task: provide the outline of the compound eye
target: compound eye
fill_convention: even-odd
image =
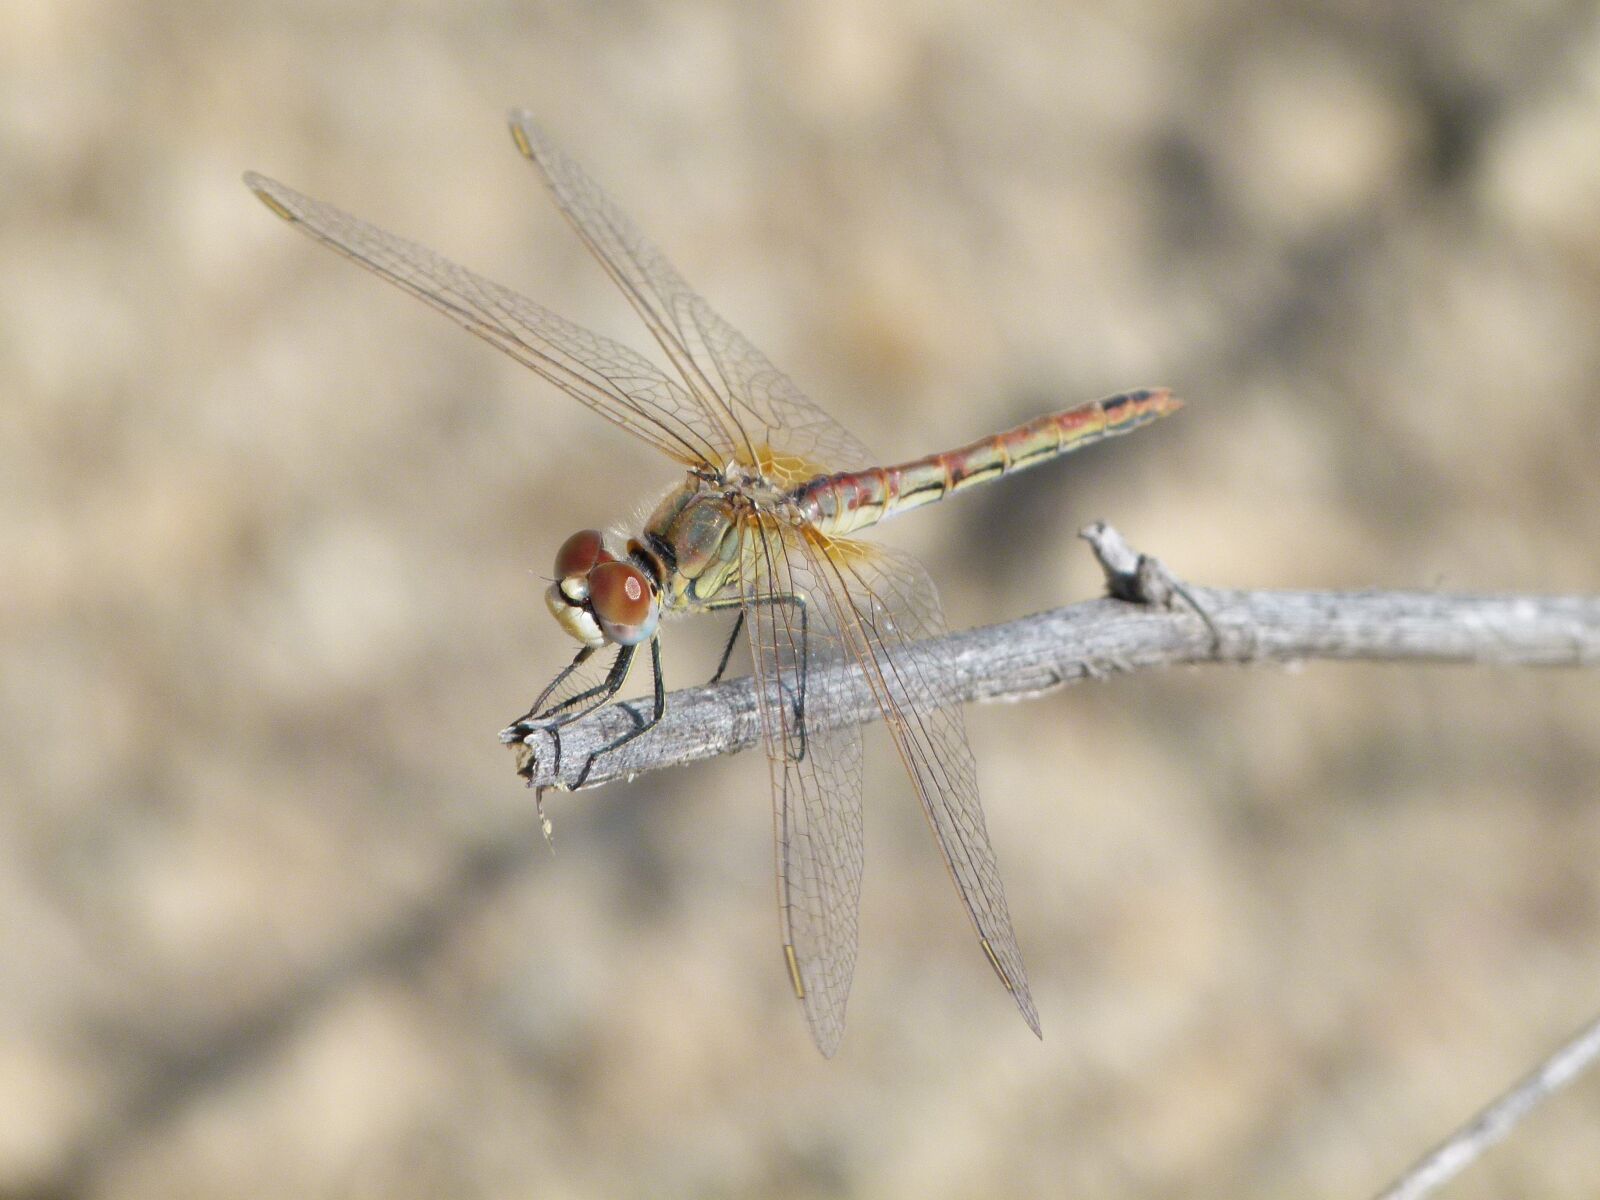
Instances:
[[[604,548],[601,532],[591,529],[580,531],[570,536],[557,551],[555,559],[555,575],[558,580],[563,580],[576,576],[585,576],[598,563],[610,558]]]
[[[646,577],[638,568],[627,562],[607,561],[595,566],[589,573],[589,601],[602,628],[611,639],[623,645],[636,644],[648,638],[654,631],[657,613],[655,600]]]

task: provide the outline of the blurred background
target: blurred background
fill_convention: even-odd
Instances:
[[[0,47],[0,1066],[0,1197],[1358,1196],[1376,1189],[1600,1007],[1600,682],[1591,674],[1409,666],[1207,668],[1123,678],[968,714],[990,821],[1046,1035],[1036,1042],[987,968],[883,733],[868,735],[868,870],[850,1028],[834,1062],[815,1054],[778,953],[766,769],[751,754],[552,801],[554,855],[497,735],[570,653],[539,599],[552,551],[573,528],[630,523],[677,479],[673,468],[489,348],[273,220],[238,182],[250,167],[332,200],[644,350],[647,337],[511,148],[503,112],[528,105],[727,317],[887,460],[951,446],[1046,411],[1134,385],[1169,384],[1192,404],[1172,421],[889,527],[940,578],[953,627],[1003,620],[1097,594],[1101,580],[1075,530],[1102,517],[1198,585],[1600,592],[1600,13],[1594,3],[884,3],[205,4],[10,0]],[[1592,1196],[1600,1185],[1600,1077],[1550,1103],[1450,1195]],[[670,630],[668,678],[683,686],[708,673],[726,624],[692,620]]]

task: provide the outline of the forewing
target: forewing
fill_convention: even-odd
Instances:
[[[641,316],[709,417],[719,423],[737,461],[761,468],[778,483],[792,486],[825,471],[858,470],[872,465],[872,456],[859,440],[802,393],[796,385],[706,303],[588,175],[556,146],[528,112],[514,111],[509,119],[517,147],[535,164],[562,210]]]
[[[741,598],[746,612],[773,797],[778,903],[786,962],[816,1043],[823,1054],[831,1057],[842,1036],[858,941],[858,913],[863,862],[861,736],[856,726],[818,732],[806,728],[804,713],[834,702],[826,688],[853,686],[839,671],[824,672],[824,663],[841,660],[845,652],[827,605],[807,602],[818,584],[796,530],[772,518],[752,515],[741,525],[746,551],[741,578]]]
[[[725,465],[727,447],[723,434],[682,386],[633,350],[568,321],[537,304],[450,261],[420,245],[401,238],[330,205],[252,172],[243,179],[273,212],[320,241],[420,299],[533,370],[587,406],[681,462],[715,468]]]
[[[810,531],[805,542],[814,573],[825,582],[816,595],[826,597],[844,641],[865,672],[987,957],[1036,1035],[1040,1029],[979,798],[975,762],[966,737],[960,705],[941,684],[936,671],[917,652],[914,643],[946,632],[937,592],[922,565],[908,555],[881,546],[828,538]]]

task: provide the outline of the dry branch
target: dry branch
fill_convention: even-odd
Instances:
[[[1548,1097],[1575,1079],[1600,1056],[1600,1016],[1578,1031],[1517,1084],[1480,1111],[1451,1136],[1417,1162],[1379,1196],[1377,1200],[1418,1200],[1436,1191],[1487,1150],[1508,1135],[1516,1124]]]
[[[1154,559],[1134,553],[1109,526],[1094,525],[1084,531],[1106,571],[1113,595],[1133,598],[1094,600],[921,643],[916,649],[951,697],[965,702],[1032,697],[1087,678],[1186,664],[1288,662],[1318,659],[1569,667],[1600,665],[1600,598],[1522,595],[1467,595],[1397,591],[1344,592],[1248,591],[1186,587],[1173,581]],[[584,787],[753,747],[759,737],[754,681],[744,679],[670,693],[665,717],[654,730],[596,761]],[[516,746],[519,770],[533,787],[569,787],[589,755],[630,728],[649,708],[642,700],[613,706],[562,730],[560,771],[556,770],[550,737],[538,731],[521,740],[507,730],[501,739]],[[851,702],[806,715],[813,729],[878,719],[870,689],[823,676],[817,687]],[[854,676],[855,668],[841,663],[822,670]]]
[[[912,651],[924,658],[922,674],[943,680],[950,698],[965,701],[1028,698],[1086,678],[1185,664],[1287,662],[1322,659],[1553,667],[1600,666],[1600,598],[1522,595],[1470,595],[1398,591],[1336,592],[1228,590],[1186,587],[1154,559],[1136,552],[1111,527],[1098,523],[1083,530],[1106,574],[1110,597],[923,642]],[[749,748],[760,738],[754,682],[747,679],[671,693],[664,719],[654,730],[597,761],[584,786]],[[1499,1140],[1532,1109],[1600,1058],[1599,1020],[1587,1026],[1507,1093],[1487,1106],[1386,1190],[1379,1200],[1416,1200],[1433,1192]],[[637,703],[613,706],[563,731],[560,770],[556,771],[548,734],[501,735],[517,749],[519,769],[532,787],[566,787],[591,754],[630,728],[645,710]],[[855,668],[842,663],[824,668],[819,691],[841,702],[806,715],[811,728],[872,721],[880,717],[869,688],[849,681]]]

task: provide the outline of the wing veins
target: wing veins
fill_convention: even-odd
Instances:
[[[249,172],[244,180],[275,212],[320,243],[419,300],[546,379],[584,405],[682,462],[717,464],[716,448],[679,413],[664,405],[648,406],[618,383],[622,378],[660,390],[676,404],[689,398],[680,385],[630,348],[586,329],[427,248],[267,178]],[[526,308],[527,316],[519,315],[513,308]]]
[[[854,726],[818,733],[797,734],[798,721],[791,707],[798,695],[798,679],[837,638],[824,611],[809,604],[806,641],[800,641],[791,606],[753,602],[760,597],[784,594],[809,596],[809,556],[793,547],[800,530],[766,512],[747,516],[743,536],[762,538],[741,572],[742,597],[750,620],[760,708],[773,790],[780,924],[802,986],[801,1001],[819,1050],[830,1056],[842,1034],[857,945],[857,918],[862,862],[860,794],[860,730]],[[805,687],[821,686],[820,677],[805,675]]]
[[[518,109],[509,115],[518,149],[535,164],[563,212],[629,300],[678,369],[700,409],[725,435],[730,456],[746,456],[748,465],[772,469],[774,460],[788,455],[829,470],[858,469],[872,465],[873,457],[857,438],[802,393],[798,387],[694,290],[660,248],[643,235],[609,195],[548,137],[531,114]],[[788,479],[793,484],[815,472]]]
[[[935,739],[922,714],[914,706],[908,716],[885,679],[879,702],[894,713],[905,727],[915,726],[921,751],[918,767],[906,764],[915,778],[922,773],[919,768],[934,768],[927,772],[938,785],[938,802],[953,829],[956,824],[951,798],[958,788],[943,758],[935,752]],[[882,647],[888,670],[897,682],[900,694],[910,696],[918,693],[907,687],[901,672],[900,655],[892,654],[879,629],[876,615],[863,618],[858,607],[851,605],[857,624],[870,625],[878,645]],[[957,838],[958,847],[975,883],[992,905],[994,898],[971,855],[971,848],[964,840]],[[937,695],[927,683],[911,652],[906,655],[917,674],[921,694]],[[849,569],[867,595],[877,597],[871,585],[852,564]],[[978,917],[963,887],[957,887],[976,927],[981,928]],[[955,873],[953,864],[947,863],[951,873]],[[878,656],[872,655],[876,666]]]
[[[896,718],[902,727],[909,728],[914,722],[921,737],[913,740],[919,750],[916,755],[908,755],[900,737],[894,737],[907,771],[922,794],[928,796],[921,765],[931,763],[943,770],[937,755],[932,753],[933,741],[920,713],[913,711],[909,720],[888,683],[880,658],[887,660],[888,669],[903,688],[896,659],[876,629],[876,620],[872,618],[873,637],[866,635],[866,619],[855,604],[836,604],[840,624],[853,624],[861,635],[861,643],[849,643],[857,661],[867,672],[880,707],[891,720],[888,725],[893,734]],[[947,773],[943,775],[944,787],[937,788],[937,803],[955,825],[949,799],[955,787]],[[961,855],[986,899],[992,899],[971,856],[970,848],[958,837]],[[838,579],[843,594],[849,596],[850,592],[834,556],[819,553],[815,558],[823,561]],[[982,932],[977,913],[958,878],[952,878],[974,923]],[[850,573],[858,579],[867,595],[876,595],[852,566]],[[955,864],[949,861],[947,849],[947,869],[956,877]],[[882,651],[881,656],[873,651],[874,639]],[[940,836],[941,848],[946,841]]]
[[[662,252],[639,231],[603,189],[526,114],[512,113],[512,120],[530,153],[525,156],[535,165],[570,225],[629,301],[684,380],[703,412],[719,426],[732,447],[742,442],[752,464],[756,462],[754,449],[729,400],[715,389],[690,348],[676,309],[676,299],[704,303]],[[636,283],[589,226],[591,221],[610,234],[613,245],[639,278]]]
[[[662,304],[671,320],[671,328],[657,313],[635,284],[616,268],[581,222],[562,204],[562,210],[588,249],[622,291],[673,364],[705,411],[716,419],[724,434],[743,442],[752,463],[756,461],[749,438],[727,402],[711,383],[689,350],[676,316],[668,305]],[[599,214],[625,251],[628,246],[607,214]]]
[[[841,628],[854,628],[858,638],[849,638],[850,649],[872,686],[898,751],[918,793],[953,883],[997,973],[1008,987],[1029,1026],[1039,1034],[1039,1024],[994,861],[981,865],[972,856],[978,847],[976,840],[969,844],[953,803],[966,789],[949,775],[936,749],[940,739],[914,710],[916,735],[878,660],[882,655],[898,687],[906,687],[898,665],[899,650],[910,652],[908,642],[901,640],[893,649],[877,628],[876,618],[863,617],[844,577],[839,558],[809,537],[805,543],[814,566],[833,574],[838,586],[826,588]],[[976,834],[988,849],[988,840],[976,794],[975,775],[971,781]],[[879,595],[852,564],[848,568],[870,601]],[[922,683],[935,713],[955,706],[937,701],[938,691]],[[970,750],[958,725],[951,728],[970,764]],[[975,904],[964,875],[984,902],[981,908]],[[935,816],[935,806],[944,814],[948,838]],[[960,870],[957,854],[952,853],[951,840],[959,845]],[[988,875],[994,874],[995,891],[989,890]],[[918,693],[907,690],[904,694],[912,701]],[[935,804],[929,787],[940,793]],[[897,718],[906,736],[897,731]]]

